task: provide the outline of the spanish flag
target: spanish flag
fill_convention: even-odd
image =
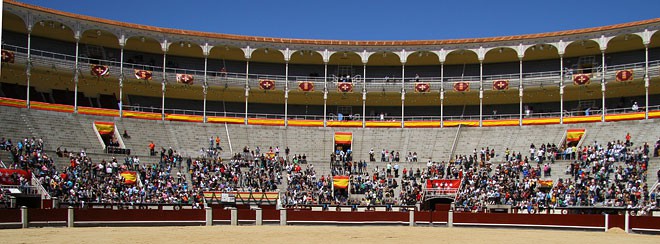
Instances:
[[[542,188],[552,188],[554,184],[553,185],[553,180],[542,180],[540,179],[537,181],[538,185],[537,187]]]
[[[566,141],[567,143],[572,142],[579,142],[584,134],[586,130],[584,129],[567,129],[566,134]]]
[[[335,139],[335,144],[346,144],[350,145],[352,142],[352,132],[335,132],[334,141]]]
[[[333,179],[333,187],[336,189],[344,189],[348,188],[349,182],[349,176],[334,176]]]
[[[135,184],[137,179],[137,173],[134,171],[125,171],[120,173],[121,177],[124,179],[124,184]]]
[[[95,121],[94,124],[97,131],[102,135],[107,135],[113,133],[114,129],[114,123],[112,122],[107,122]]]

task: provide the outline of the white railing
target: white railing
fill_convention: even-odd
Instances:
[[[265,79],[274,81],[278,90],[282,90],[287,82],[289,89],[297,89],[298,82],[307,81],[314,83],[316,91],[322,91],[325,85],[329,91],[336,91],[337,80],[331,77],[325,83],[323,77],[307,76],[290,76],[266,74],[248,74],[247,85],[254,89],[258,89],[259,81]],[[133,79],[133,69],[141,69],[153,71],[152,81],[161,82],[164,77],[167,82],[175,82],[177,73],[191,74],[195,76],[197,84],[203,84],[203,70],[166,67],[163,78],[163,67],[141,64],[137,64],[124,62],[124,77]],[[414,84],[417,80],[429,83],[434,91],[439,91],[443,85],[446,91],[451,91],[455,82],[461,81],[470,83],[472,89],[478,89],[480,82],[479,76],[445,76],[444,81],[439,77],[423,77],[419,78],[407,76],[403,78],[404,88],[408,91],[414,91]],[[45,67],[57,70],[72,70],[74,66],[75,56],[34,49],[31,52],[33,66]],[[358,75],[353,78],[354,92],[360,92],[363,86],[370,92],[378,92],[382,91],[393,92],[401,92],[401,77],[383,78],[363,78]],[[229,87],[246,87],[246,73],[219,72],[215,71],[207,71],[207,81],[210,86]],[[548,86],[559,86],[561,78],[559,70],[523,73],[523,86],[527,87]],[[625,69],[632,69],[635,77],[644,77],[645,62],[632,63],[608,66],[606,67],[605,78],[606,82],[613,81],[617,71]],[[495,80],[509,80],[509,88],[516,89],[520,83],[520,73],[511,73],[507,74],[483,75],[483,90],[492,90],[491,82]],[[83,57],[79,57],[80,71],[86,71],[88,65],[95,64],[108,65],[111,76],[118,77],[120,73],[119,67],[121,63],[111,60],[102,60]],[[16,63],[27,63],[26,48],[12,45],[6,44],[2,48],[15,52]],[[649,76],[653,77],[660,75],[660,60],[649,61]],[[591,77],[593,81],[600,81],[603,74],[601,67],[589,69],[594,71]],[[571,73],[565,73],[564,84],[572,83]],[[80,72],[82,76],[89,75],[89,72]],[[571,71],[579,74],[579,69]]]
[[[43,187],[41,180],[40,180],[32,173],[31,183],[34,188],[35,186],[37,193],[39,193],[42,197],[42,199],[50,199],[51,197],[47,190]]]

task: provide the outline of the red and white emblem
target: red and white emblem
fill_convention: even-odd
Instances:
[[[493,90],[497,90],[500,91],[504,90],[508,90],[509,86],[509,81],[507,80],[497,80],[493,81]]]
[[[634,79],[633,72],[634,71],[630,69],[628,70],[621,70],[617,71],[616,76],[616,81],[629,81]]]
[[[144,80],[151,80],[152,78],[152,71],[142,70],[138,70],[136,69],[134,73],[134,74],[137,79]]]
[[[98,77],[102,77],[109,76],[109,70],[108,66],[102,65],[91,65],[91,70],[90,68],[91,75]]]
[[[304,82],[299,82],[298,86],[301,91],[307,92],[314,91],[314,83],[307,81],[302,81]]]
[[[178,83],[182,83],[188,85],[189,85],[193,84],[194,80],[194,78],[192,75],[188,74],[176,74],[176,79]]]
[[[590,75],[588,74],[577,74],[573,76],[573,80],[575,85],[588,85],[590,82]]]
[[[353,90],[353,84],[348,82],[342,82],[338,84],[337,89],[341,92],[352,92]]]
[[[272,80],[260,80],[259,83],[259,88],[263,90],[274,90],[275,88],[275,82]]]
[[[14,53],[11,51],[6,50],[2,50],[1,53],[1,61],[7,63],[14,63],[15,57]]]
[[[430,92],[431,87],[429,83],[416,83],[415,86],[415,92],[425,93],[426,92]]]
[[[469,91],[470,87],[470,84],[467,82],[456,82],[454,85],[454,90],[460,92],[465,92]]]

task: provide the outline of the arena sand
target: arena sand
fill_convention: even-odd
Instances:
[[[481,228],[409,227],[404,226],[394,227],[364,226],[341,227],[333,226],[223,226],[203,227],[124,227],[36,228],[0,230],[0,240],[4,243],[95,243],[238,243],[287,243],[291,244],[324,243],[344,244],[349,243],[503,243],[511,244],[522,243],[528,244],[553,243],[596,243],[600,244],[611,243],[652,243],[656,244],[660,243],[660,236],[621,233],[623,232],[612,232],[546,230]]]

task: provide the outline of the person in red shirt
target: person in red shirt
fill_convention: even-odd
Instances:
[[[150,151],[150,155],[153,156],[155,155],[155,144],[152,142],[154,141],[150,142],[149,147]]]

